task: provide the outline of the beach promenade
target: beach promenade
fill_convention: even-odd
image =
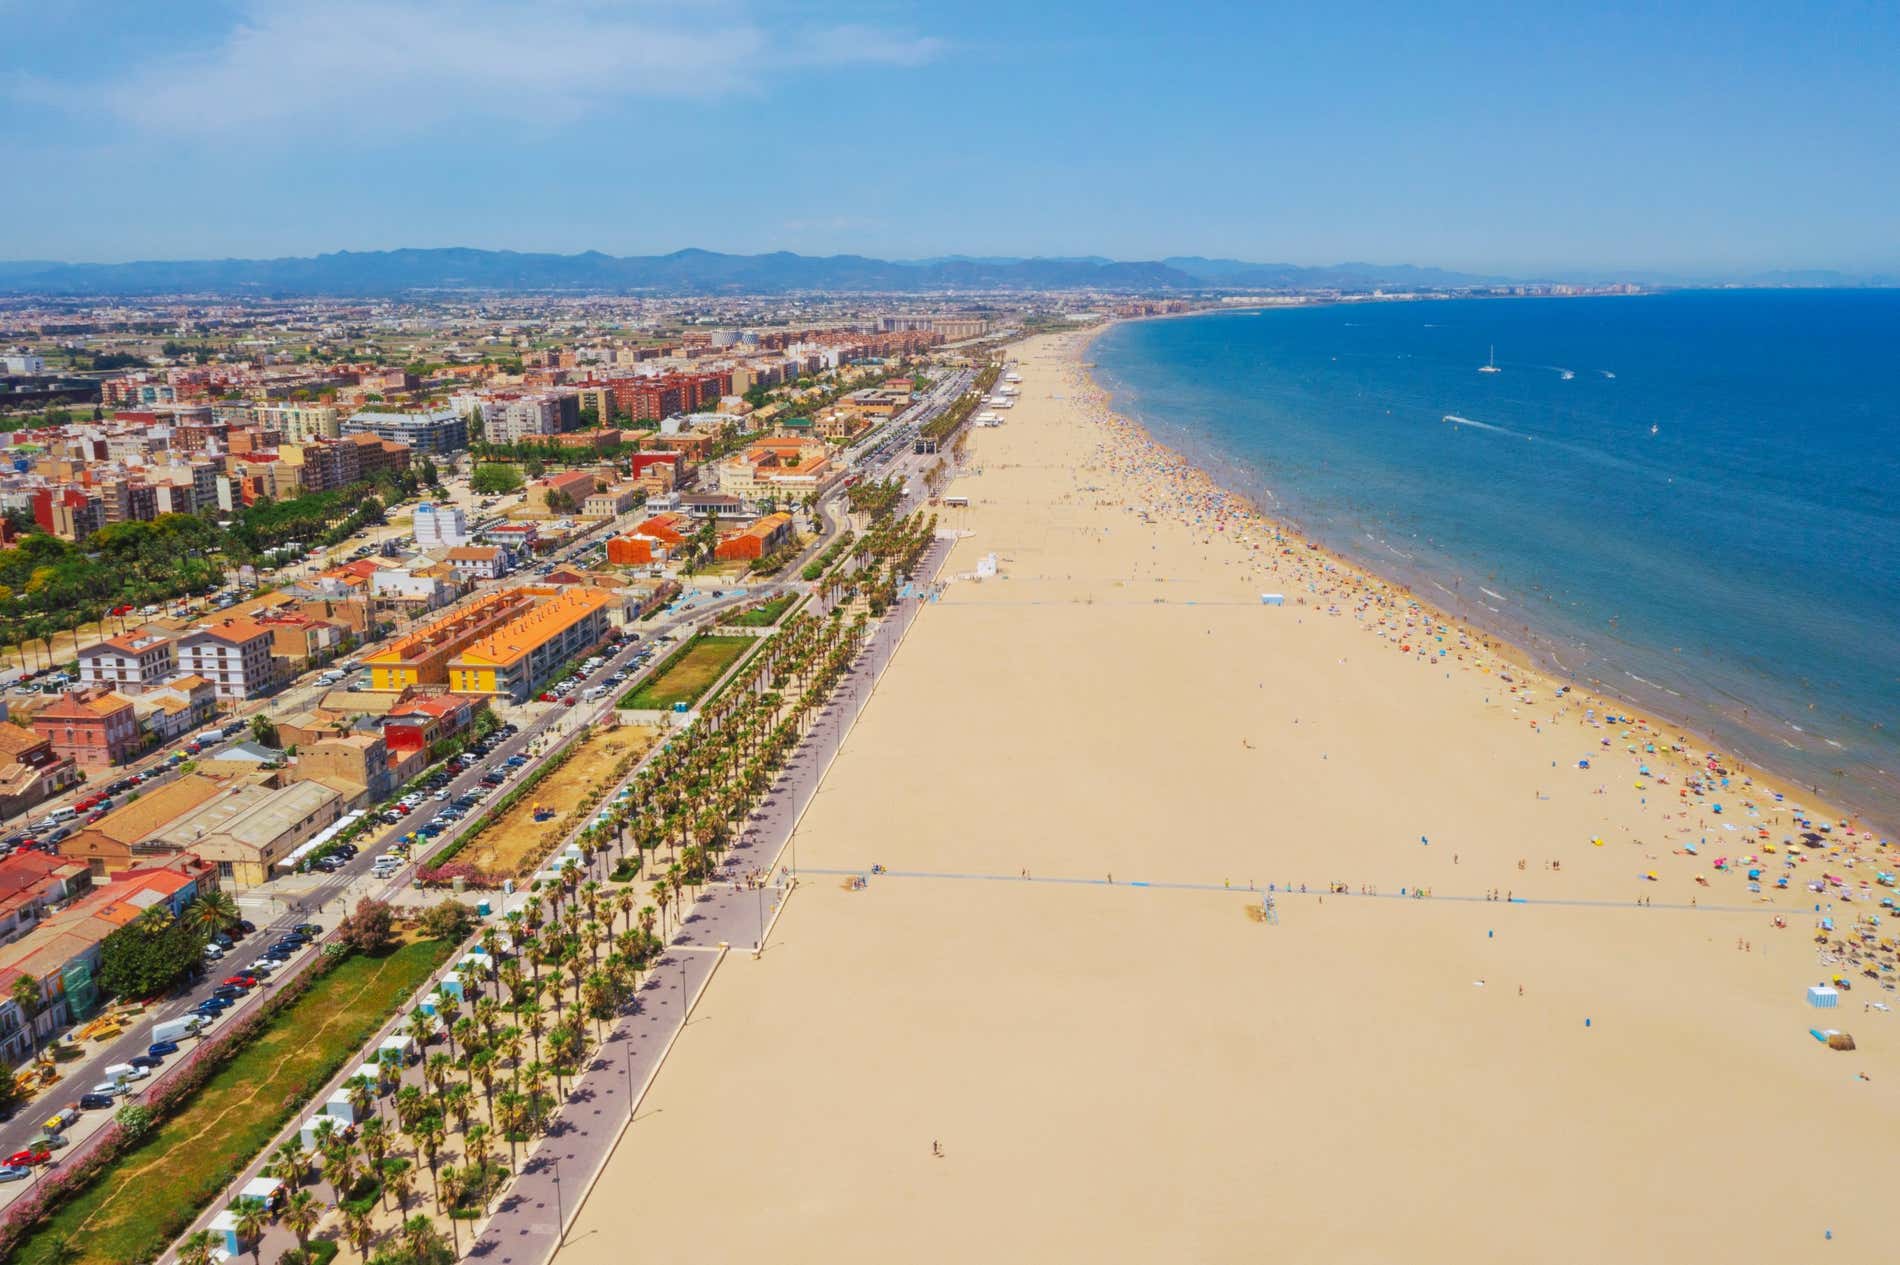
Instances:
[[[540,1265],[554,1254],[563,1231],[581,1211],[610,1155],[637,1120],[637,1106],[690,1020],[696,1001],[729,953],[754,953],[794,891],[786,845],[924,603],[922,598],[904,598],[874,629],[840,687],[720,866],[718,878],[699,892],[641,989],[637,1009],[618,1020],[561,1107],[558,1123],[524,1159],[520,1174],[469,1249],[469,1258],[509,1265]],[[941,541],[928,551],[916,570],[920,578],[934,575],[949,551]]]
[[[1816,955],[1818,922],[1866,912],[1872,843],[1838,823],[1818,847],[1783,846],[1806,812],[1691,744],[1537,678],[1475,636],[1264,524],[1110,413],[1081,370],[1079,337],[1025,343],[1021,400],[1004,426],[972,435],[945,577],[969,577],[994,552],[995,578],[957,578],[921,614],[796,829],[801,881],[754,959],[749,915],[570,1232],[562,1263],[606,1265],[664,1220],[692,1226],[696,1253],[839,1262],[1095,1259],[1425,1261],[1782,1261],[1828,1250],[1883,1250],[1885,1141],[1900,1124],[1900,1035],[1876,980],[1860,980],[1834,1013],[1809,1009],[1804,988],[1837,968]],[[1837,1054],[1808,1034],[1823,1025],[1853,1031],[1861,1049]]]

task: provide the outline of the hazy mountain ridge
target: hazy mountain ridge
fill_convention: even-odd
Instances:
[[[136,262],[96,264],[37,261],[0,262],[0,291],[66,295],[212,292],[270,295],[384,295],[420,290],[739,292],[840,291],[915,292],[992,289],[1097,289],[1147,292],[1214,288],[1369,287],[1429,274],[1441,285],[1469,284],[1455,274],[1406,266],[1383,268],[1347,264],[1321,270],[1223,260],[1116,261],[1103,258],[1014,258],[946,256],[914,261],[890,261],[855,255],[807,256],[784,252],[742,256],[692,248],[658,256],[616,257],[593,251],[570,255],[457,248],[328,253],[307,257]]]
[[[1116,261],[1097,256],[1047,258],[943,256],[904,262],[855,255],[807,256],[784,251],[744,256],[690,248],[663,255],[615,257],[594,250],[570,255],[455,247],[361,252],[342,251],[305,257],[134,262],[101,264],[0,260],[0,293],[69,296],[208,292],[273,296],[384,296],[416,291],[541,291],[696,293],[779,293],[803,291],[917,293],[984,290],[1098,290],[1112,291],[1457,289],[1511,283],[1509,279],[1414,265],[1351,262],[1319,267],[1183,255],[1148,261]],[[1737,285],[1837,287],[1894,286],[1900,277],[1821,270],[1786,270],[1728,277],[1603,272],[1560,278],[1588,284],[1618,281],[1680,286]]]

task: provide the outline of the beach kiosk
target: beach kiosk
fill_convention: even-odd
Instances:
[[[273,1207],[283,1185],[278,1179],[260,1176],[247,1181],[240,1191],[233,1204],[234,1211],[253,1204],[266,1209]]]
[[[466,995],[460,974],[455,971],[450,971],[438,982],[437,995],[441,997],[450,997],[459,1002],[466,1002]]]
[[[208,1226],[208,1230],[216,1237],[223,1252],[228,1259],[236,1259],[246,1248],[239,1235],[237,1214],[229,1209],[220,1212],[213,1217]]]
[[[1834,987],[1827,985],[1815,985],[1807,988],[1807,998],[1809,1006],[1817,1008],[1838,1008],[1838,1001],[1839,993]]]
[[[1261,604],[1269,606],[1284,606],[1284,595],[1277,593],[1261,593],[1260,598]]]
[[[383,1066],[379,1060],[372,1059],[360,1065],[348,1080],[360,1078],[368,1084],[374,1093],[380,1095],[389,1091],[393,1086],[393,1079],[388,1069]],[[347,1080],[344,1087],[347,1092],[348,1084]]]
[[[340,1089],[327,1098],[323,1113],[345,1124],[355,1124],[356,1120],[353,1106],[349,1100],[347,1091]]]
[[[340,1132],[341,1126],[334,1117],[326,1113],[319,1113],[308,1118],[301,1127],[299,1133],[299,1141],[305,1149],[313,1152],[317,1149],[326,1130],[322,1129],[322,1122],[328,1120],[333,1128],[328,1131]]]
[[[401,1064],[406,1065],[415,1061],[417,1054],[416,1040],[410,1035],[399,1033],[386,1038],[379,1046],[379,1062],[383,1062],[382,1055],[393,1052]]]

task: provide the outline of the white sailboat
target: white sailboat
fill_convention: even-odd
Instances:
[[[1495,365],[1495,347],[1493,344],[1490,349],[1490,358],[1486,365],[1480,367],[1478,372],[1485,373],[1497,373],[1502,371]]]

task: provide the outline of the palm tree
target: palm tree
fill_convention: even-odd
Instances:
[[[477,1123],[467,1130],[464,1140],[464,1155],[478,1176],[479,1190],[483,1213],[486,1213],[486,1198],[491,1182],[487,1164],[491,1146],[489,1130],[487,1126]]]
[[[354,1185],[359,1172],[361,1161],[355,1142],[339,1136],[326,1154],[324,1170],[326,1178],[331,1182],[334,1194],[334,1201],[340,1205],[349,1197],[348,1192]]]
[[[366,1208],[343,1208],[341,1213],[344,1235],[355,1247],[364,1261],[368,1261],[368,1255],[374,1232],[370,1214]]]
[[[183,914],[188,924],[208,937],[236,926],[241,919],[241,913],[232,895],[220,889],[203,892],[184,909]]]
[[[263,1235],[271,1223],[271,1216],[265,1203],[260,1200],[253,1199],[243,1201],[235,1214],[233,1227],[240,1242],[246,1241],[250,1243],[254,1262],[261,1265],[261,1247]]]
[[[283,1182],[294,1191],[300,1188],[309,1165],[309,1156],[298,1137],[294,1135],[278,1147],[264,1174]]]
[[[42,1000],[41,982],[29,974],[21,974],[11,987],[10,996],[21,1012],[29,1033],[32,1059],[37,1059],[39,1054],[39,1033],[36,1020],[40,1012]]]
[[[45,1265],[77,1265],[84,1257],[84,1252],[68,1234],[56,1233],[49,1238],[42,1260]]]
[[[413,1131],[417,1146],[431,1172],[437,1203],[440,1209],[441,1190],[438,1166],[441,1146],[446,1137],[446,1131],[440,1116],[431,1113],[418,1120]]]
[[[388,1152],[390,1137],[388,1122],[380,1116],[372,1116],[360,1127],[359,1140],[370,1167],[377,1168]]]
[[[300,1249],[308,1250],[309,1236],[321,1219],[323,1211],[322,1206],[310,1191],[300,1189],[289,1194],[280,1218],[296,1237]]]
[[[400,1230],[401,1236],[413,1260],[419,1265],[434,1259],[442,1247],[441,1235],[427,1216],[419,1215],[405,1219]]]
[[[385,1189],[397,1202],[400,1215],[406,1216],[407,1205],[414,1192],[414,1175],[410,1160],[402,1157],[390,1157],[384,1161]]]
[[[218,1241],[217,1236],[209,1230],[200,1230],[192,1234],[181,1243],[177,1257],[178,1265],[216,1265]]]
[[[361,1119],[371,1114],[376,1098],[375,1088],[367,1077],[360,1075],[350,1077],[343,1087],[354,1116]]]

